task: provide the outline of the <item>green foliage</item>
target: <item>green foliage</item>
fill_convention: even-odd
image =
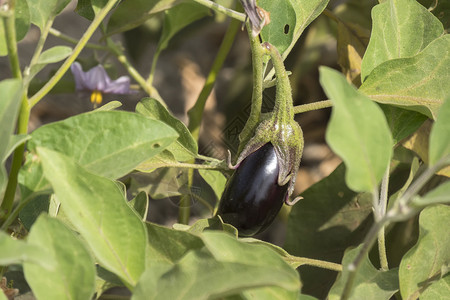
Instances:
[[[444,269],[448,268],[448,264],[450,261],[450,253],[448,250],[450,246],[450,237],[448,234],[448,229],[450,225],[450,206],[438,205],[426,208],[420,215],[419,223],[420,225],[420,232],[419,239],[416,245],[406,253],[401,262],[399,270],[400,290],[403,299],[415,299],[430,285],[445,275]]]
[[[36,246],[40,252],[49,257],[54,263],[51,268],[46,268],[36,263],[25,261],[24,266],[25,277],[33,291],[34,295],[39,299],[90,299],[94,294],[95,273],[94,260],[82,241],[76,235],[73,231],[63,225],[59,220],[41,214],[29,234],[27,244]]]
[[[108,179],[89,172],[73,160],[57,152],[39,146],[37,150],[42,163],[45,176],[52,186],[66,216],[86,241],[102,266],[119,276],[125,284],[131,287],[135,285],[144,269],[145,259],[146,230],[140,218],[127,204],[123,194],[115,183]],[[70,186],[66,182],[71,182]]]
[[[360,268],[355,280],[354,289],[349,299],[380,299],[389,300],[398,290],[398,269],[396,268],[386,271],[382,271],[378,270],[373,266],[368,257],[365,258]],[[356,257],[359,252],[361,247],[360,247],[347,251],[345,254],[342,262],[344,270],[340,275],[330,291],[330,300],[335,300],[340,299],[340,296],[349,273],[348,267]]]
[[[447,232],[450,225],[450,70],[449,5],[444,1],[420,0],[351,1],[305,0],[242,0],[248,14],[266,16],[260,36],[248,35],[250,47],[245,47],[245,37],[238,30],[245,17],[237,1],[183,0],[78,0],[75,11],[89,23],[80,39],[68,36],[58,19],[73,12],[66,9],[70,0],[17,0],[0,2],[0,60],[1,69],[0,94],[0,277],[6,276],[8,292],[19,289],[20,297],[29,291],[38,299],[103,299],[111,287],[130,291],[129,299],[392,299],[446,299],[450,293],[450,237]],[[222,109],[228,94],[237,99],[234,88],[245,84],[251,54],[253,67],[253,89],[250,124],[242,136],[250,141],[252,129],[269,114],[259,114],[264,89],[275,84],[277,103],[272,111],[274,139],[286,140],[292,133],[289,128],[300,128],[292,114],[333,106],[325,137],[328,146],[344,161],[339,167],[296,197],[303,199],[290,209],[283,208],[278,223],[287,230],[283,248],[261,238],[239,238],[240,231],[214,214],[231,171],[219,157],[208,157],[199,145],[198,135],[206,99],[218,77],[232,83],[218,88],[216,109]],[[50,93],[73,91],[73,78],[65,75],[76,58],[90,65],[102,64],[125,85],[129,82],[118,71],[132,76],[130,93],[143,96],[133,113],[118,109],[123,103],[114,100],[98,108],[38,127],[28,133],[33,108]],[[185,123],[171,113],[159,90],[163,79],[157,78],[156,64],[163,49],[180,47],[181,33],[185,42],[205,28],[214,45],[222,34],[220,22],[228,28],[199,98]],[[302,76],[318,62],[333,67],[339,65],[343,74],[324,66],[320,68],[320,83],[329,100],[291,108],[292,93],[308,97]],[[135,68],[129,54],[114,35],[135,28],[153,43],[145,64]],[[294,141],[276,159],[291,162],[304,142]],[[179,224],[160,210],[178,211]],[[102,84],[102,77],[91,73],[93,84]],[[233,107],[233,117],[243,109],[242,102]],[[140,49],[141,43],[130,39],[126,44]],[[201,60],[203,47],[191,47]],[[218,75],[227,60],[227,72]],[[282,175],[292,181],[298,174]],[[27,34],[33,42],[20,42]],[[307,144],[311,133],[305,125]],[[30,24],[40,29],[30,33]],[[190,204],[196,217],[190,219]],[[211,15],[206,22],[194,22]],[[0,299],[7,298],[0,289]],[[308,84],[318,78],[310,76]]]
[[[381,110],[378,106],[347,83],[344,77],[337,72],[322,67],[320,81],[326,93],[333,102],[333,110],[329,126],[326,135],[327,142],[332,148],[343,160],[347,166],[346,181],[347,185],[355,191],[364,192],[372,192],[376,188],[385,172],[391,158],[391,151],[393,144],[391,135],[384,116]]]

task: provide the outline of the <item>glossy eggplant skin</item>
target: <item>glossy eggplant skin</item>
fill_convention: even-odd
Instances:
[[[229,180],[222,195],[217,214],[221,216],[224,222],[235,226],[238,230],[240,236],[252,236],[261,232],[269,226],[276,216],[283,205],[288,189],[288,184],[279,187],[277,181],[279,170],[279,163],[273,146],[270,142],[263,146],[245,158],[235,171]]]

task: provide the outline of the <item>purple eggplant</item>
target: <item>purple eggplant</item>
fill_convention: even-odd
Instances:
[[[240,236],[252,236],[263,231],[270,225],[280,210],[287,197],[289,182],[282,186],[278,185],[278,180],[280,165],[274,147],[271,143],[267,143],[256,151],[248,155],[239,165],[229,180],[221,198],[217,214],[220,215],[224,222],[235,226],[238,230]]]

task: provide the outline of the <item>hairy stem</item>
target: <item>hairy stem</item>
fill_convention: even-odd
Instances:
[[[317,110],[321,109],[326,108],[332,107],[332,101],[330,100],[322,100],[324,101],[319,101],[311,103],[295,106],[293,107],[294,114],[298,114],[310,111]]]
[[[34,95],[30,99],[30,107],[32,107],[38,103],[43,97],[49,93],[70,67],[87,43],[95,31],[109,12],[115,5],[119,0],[109,0],[106,4],[98,13],[86,31],[83,35],[78,43],[73,50],[71,54],[64,62],[56,72],[44,86]]]
[[[334,271],[340,272],[343,270],[342,265],[336,263],[324,261],[320,260],[301,257],[290,256],[283,259],[289,263],[294,263],[299,265],[299,266],[303,265],[307,265],[317,267]]]
[[[263,60],[264,52],[259,41],[259,38],[253,36],[251,30],[251,26],[247,24],[247,29],[250,42],[252,57],[252,63],[253,85],[251,104],[251,111],[246,123],[239,136],[240,143],[238,153],[240,153],[253,135],[256,128],[260,120],[261,114],[261,110],[263,95],[263,85],[264,67]]]
[[[384,218],[386,212],[388,197],[389,176],[390,172],[390,166],[388,165],[387,169],[383,178],[381,185],[381,189],[379,203],[379,215]],[[385,271],[389,270],[386,250],[385,239],[385,227],[383,226],[380,230],[378,234],[378,246],[380,262],[381,270]]]
[[[196,2],[204,6],[212,9],[216,11],[224,14],[232,18],[241,22],[245,22],[246,18],[245,14],[236,11],[225,7],[216,3],[212,1],[206,0],[193,0]]]

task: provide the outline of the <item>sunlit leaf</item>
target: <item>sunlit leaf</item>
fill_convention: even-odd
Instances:
[[[378,105],[360,93],[346,81],[344,77],[336,71],[324,67],[320,68],[320,81],[327,95],[333,102],[332,115],[326,133],[326,140],[336,154],[342,158],[347,167],[346,182],[349,187],[356,191],[372,192],[379,183],[385,172],[391,157],[393,142],[384,114]]]
[[[146,230],[140,216],[129,207],[119,186],[111,180],[92,174],[71,159],[55,151],[39,147],[37,151],[42,163],[45,176],[52,186],[59,201],[60,201],[65,214],[89,245],[101,265],[121,278],[128,287],[134,286],[144,269],[145,262]]]
[[[450,93],[450,74],[448,67],[450,64],[450,35],[447,34],[440,37],[431,42],[428,46],[415,56],[404,58],[389,60],[376,66],[361,86],[359,90],[374,100],[381,103],[391,104],[419,112],[426,115],[431,118],[435,118],[438,110],[444,100]]]
[[[373,7],[372,16],[373,23],[370,41],[363,59],[362,66],[362,81],[364,81],[374,68],[386,61],[398,58],[404,58],[416,55],[428,45],[429,43],[443,34],[443,27],[441,22],[430,12],[424,7],[414,0],[390,0]]]
[[[181,121],[173,116],[158,100],[151,98],[145,98],[140,101],[136,107],[137,112],[152,119],[158,120],[172,127],[179,135],[175,143],[174,143],[166,149],[173,154],[175,159],[179,161],[184,161],[191,159],[197,155],[198,147],[196,142],[187,128]]]
[[[51,218],[45,215],[41,215],[32,228],[28,237],[28,243],[31,245],[36,245],[41,253],[45,253],[54,263],[53,268],[45,268],[37,264],[25,261],[24,266],[24,272],[28,283],[31,287],[35,296],[39,299],[89,299],[94,295],[95,273],[95,267],[93,258],[85,247],[84,243],[80,241],[78,236],[57,219]]]
[[[437,205],[425,208],[421,213],[419,218],[420,230],[419,239],[416,245],[405,254],[400,264],[399,272],[400,284],[400,291],[403,299],[416,299],[426,288],[440,277],[442,267],[450,262],[450,236],[447,229],[450,228],[450,207],[445,205]]]
[[[110,178],[118,178],[130,172],[140,163],[162,151],[177,138],[177,133],[167,125],[159,121],[150,119],[138,114],[122,111],[95,111],[74,116],[65,120],[53,123],[40,127],[32,133],[32,139],[29,144],[29,148],[34,151],[37,146],[42,146],[65,154],[71,157],[89,171]]]

